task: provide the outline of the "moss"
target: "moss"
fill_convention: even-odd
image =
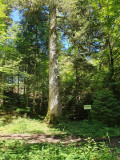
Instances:
[[[45,118],[44,120],[46,123],[55,125],[59,123],[60,120],[61,119],[53,114],[50,114],[48,113]]]

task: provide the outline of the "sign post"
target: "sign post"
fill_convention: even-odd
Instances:
[[[87,110],[88,116],[88,120],[90,120],[90,115],[91,105],[84,105],[84,110]]]

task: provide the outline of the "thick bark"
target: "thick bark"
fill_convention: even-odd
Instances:
[[[58,123],[61,113],[60,95],[59,90],[59,79],[58,62],[57,46],[57,42],[56,25],[56,6],[54,2],[53,1],[49,3],[50,11],[50,17],[49,22],[50,20],[49,37],[49,95],[48,110],[47,115],[45,119],[48,123]]]

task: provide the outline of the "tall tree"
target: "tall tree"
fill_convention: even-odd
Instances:
[[[57,123],[59,120],[61,113],[61,109],[60,92],[59,76],[58,65],[58,60],[57,45],[57,41],[56,24],[56,6],[55,1],[50,1],[49,6],[49,94],[48,111],[45,119],[50,123]]]
[[[42,94],[39,92],[43,92],[41,88],[41,82],[44,78],[44,82],[46,76],[41,76],[40,68],[42,68],[45,66],[48,54],[48,34],[47,27],[48,21],[47,23],[48,18],[44,15],[46,11],[47,10],[42,8],[42,11],[39,7],[39,11],[37,10],[30,11],[28,10],[24,12],[23,17],[24,17],[22,21],[21,22],[21,28],[22,30],[20,34],[18,34],[19,39],[18,40],[16,43],[17,44],[17,48],[21,54],[23,58],[22,59],[22,63],[25,67],[25,72],[31,76],[25,76],[25,81],[24,85],[25,91],[25,103],[28,108],[28,102],[29,96],[31,93],[33,100],[33,109],[32,109],[35,113],[35,105],[36,93],[37,83],[40,83],[39,86],[40,90],[37,92],[40,93],[40,98]],[[46,73],[46,70],[43,72]],[[44,13],[44,14],[42,13],[43,11]],[[32,91],[32,92],[30,91],[31,89]],[[44,60],[44,64],[43,62]]]
[[[120,1],[118,0],[115,1],[113,0],[104,1],[100,0],[101,1],[96,0],[95,2],[91,1],[91,5],[92,9],[94,15],[90,19],[97,23],[94,24],[97,25],[99,24],[99,29],[97,33],[96,34],[96,39],[95,43],[98,44],[99,44],[100,48],[99,49],[99,54],[94,55],[98,58],[99,62],[99,69],[105,71],[106,69],[106,74],[103,75],[104,79],[104,87],[108,87],[110,89],[116,94],[118,89],[117,88],[118,81],[117,83],[116,79],[116,70],[119,74],[118,68],[119,64],[119,51],[120,53],[119,47],[120,33],[119,28],[118,30],[120,24],[119,23],[120,14],[119,10],[120,6]]]
[[[49,6],[49,94],[48,107],[48,111],[45,120],[46,121],[49,123],[51,123],[58,122],[61,114],[61,107],[59,87],[59,79],[58,62],[57,44],[57,37],[56,26],[57,28],[56,21],[56,4],[57,4],[55,0],[50,0],[44,3]],[[38,2],[39,1],[27,1],[29,5],[28,4],[30,10],[36,10],[38,7],[35,6],[40,5]],[[24,0],[23,2],[25,2]],[[26,8],[26,5],[25,6]]]

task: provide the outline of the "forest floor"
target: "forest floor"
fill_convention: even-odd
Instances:
[[[120,148],[120,127],[108,127],[98,122],[94,121],[93,122],[85,120],[86,121],[62,121],[59,125],[53,126],[51,126],[43,122],[39,119],[39,120],[22,117],[18,117],[11,115],[6,115],[2,114],[0,118],[0,139],[2,140],[9,139],[7,140],[13,139],[20,140],[24,140],[28,143],[41,143],[45,142],[56,143],[60,142],[64,144],[68,143],[83,142],[85,141],[83,140],[89,137],[94,138],[95,141],[100,142],[104,142],[112,146],[112,147],[116,147]]]
[[[71,152],[68,154],[74,154],[75,157],[77,154],[78,158],[79,156],[77,147],[79,146],[83,148],[82,149],[78,151],[83,153],[87,152],[92,154],[90,156],[94,156],[93,153],[94,152],[96,156],[101,155],[102,157],[102,153],[103,151],[104,155],[108,156],[107,150],[112,150],[112,152],[116,154],[118,160],[120,160],[120,128],[119,126],[111,127],[106,126],[99,122],[93,121],[86,121],[88,120],[80,121],[75,121],[65,120],[61,121],[61,123],[55,126],[52,126],[45,123],[42,120],[38,119],[33,119],[26,117],[17,117],[8,115],[4,115],[0,117],[0,147],[4,151],[0,152],[1,156],[3,155],[3,159],[5,159],[6,153],[8,153],[8,157],[12,159],[19,159],[24,155],[23,159],[27,159],[26,157],[28,154],[30,149],[33,157],[32,159],[37,159],[35,153],[33,152],[39,151],[40,155],[48,153],[46,151],[51,148],[51,155],[49,152],[49,157],[52,156],[51,159],[57,159],[53,156],[63,156],[63,153],[66,154],[69,152]],[[99,144],[101,145],[101,151],[96,149]],[[11,157],[11,156],[15,156],[13,152],[16,152],[18,157],[12,158]],[[108,157],[108,159],[113,160],[114,160],[114,156],[112,154],[112,158]],[[61,153],[57,154],[55,150],[57,150]],[[64,147],[62,146],[66,146],[65,149],[60,149]],[[99,158],[100,160],[105,158]],[[89,147],[91,149],[88,151]],[[21,152],[18,150],[21,149]],[[73,153],[76,152],[76,155]],[[87,159],[92,159],[92,157],[90,158]],[[30,159],[31,155],[28,159]],[[66,155],[67,157],[68,159],[68,155]]]

